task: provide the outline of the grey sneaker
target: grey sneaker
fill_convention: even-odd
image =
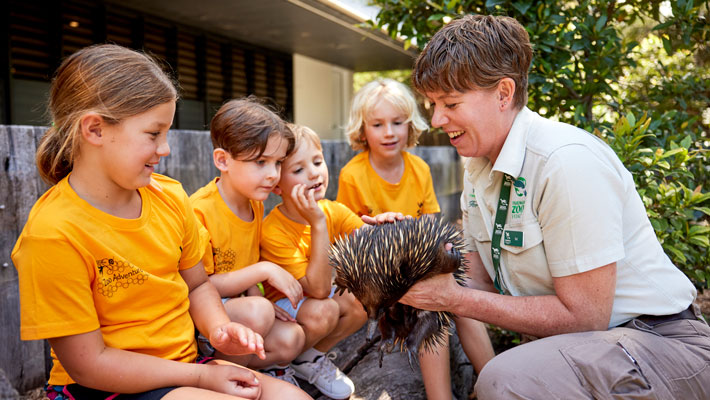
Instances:
[[[276,378],[296,386],[300,388],[300,386],[297,381],[295,377],[295,373],[294,369],[289,366],[285,368],[276,368],[261,370],[263,374]]]
[[[328,353],[322,356],[318,356],[313,362],[308,362],[298,363],[294,361],[291,364],[296,376],[307,381],[312,384],[323,394],[333,399],[341,400],[349,398],[354,391],[354,385],[352,381],[336,367],[332,361],[337,357],[334,353]]]

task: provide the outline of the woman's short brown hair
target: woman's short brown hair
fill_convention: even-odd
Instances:
[[[439,91],[450,92],[456,91],[463,92],[474,89],[491,89],[503,78],[511,78],[516,84],[513,104],[517,108],[523,108],[527,103],[528,70],[532,60],[532,48],[527,31],[519,22],[512,18],[504,16],[467,15],[459,19],[454,20],[436,33],[416,60],[412,77],[414,87],[422,93]]]

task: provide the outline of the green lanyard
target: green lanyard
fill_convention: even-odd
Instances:
[[[511,176],[503,174],[501,189],[496,213],[491,246],[492,259],[495,271],[494,285],[500,294],[505,294],[502,283],[502,277],[500,267],[501,246],[500,248],[502,235],[507,217],[507,213],[510,199],[510,192],[513,180]]]

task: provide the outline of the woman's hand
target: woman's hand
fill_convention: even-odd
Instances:
[[[257,333],[245,326],[235,322],[231,322],[217,328],[210,333],[210,343],[216,349],[225,354],[233,355],[254,354],[261,359],[265,359],[265,354],[263,342],[263,338]]]
[[[202,366],[197,387],[249,399],[258,399],[261,394],[261,389],[260,384],[255,375],[252,371],[246,368],[231,364],[219,364],[213,360],[206,365]]]
[[[452,305],[452,299],[457,292],[463,288],[456,283],[453,274],[448,273],[437,275],[419,282],[412,286],[409,290],[398,302],[420,309],[432,311],[451,311]]]

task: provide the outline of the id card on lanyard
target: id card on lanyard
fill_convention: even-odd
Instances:
[[[500,265],[501,251],[501,239],[505,236],[504,244],[519,247],[523,246],[523,232],[517,231],[505,231],[505,235],[503,235],[508,212],[511,188],[514,179],[508,174],[503,174],[501,189],[494,221],[494,226],[491,245],[491,253],[495,274],[494,285],[500,294],[506,294],[508,291],[503,282]]]

